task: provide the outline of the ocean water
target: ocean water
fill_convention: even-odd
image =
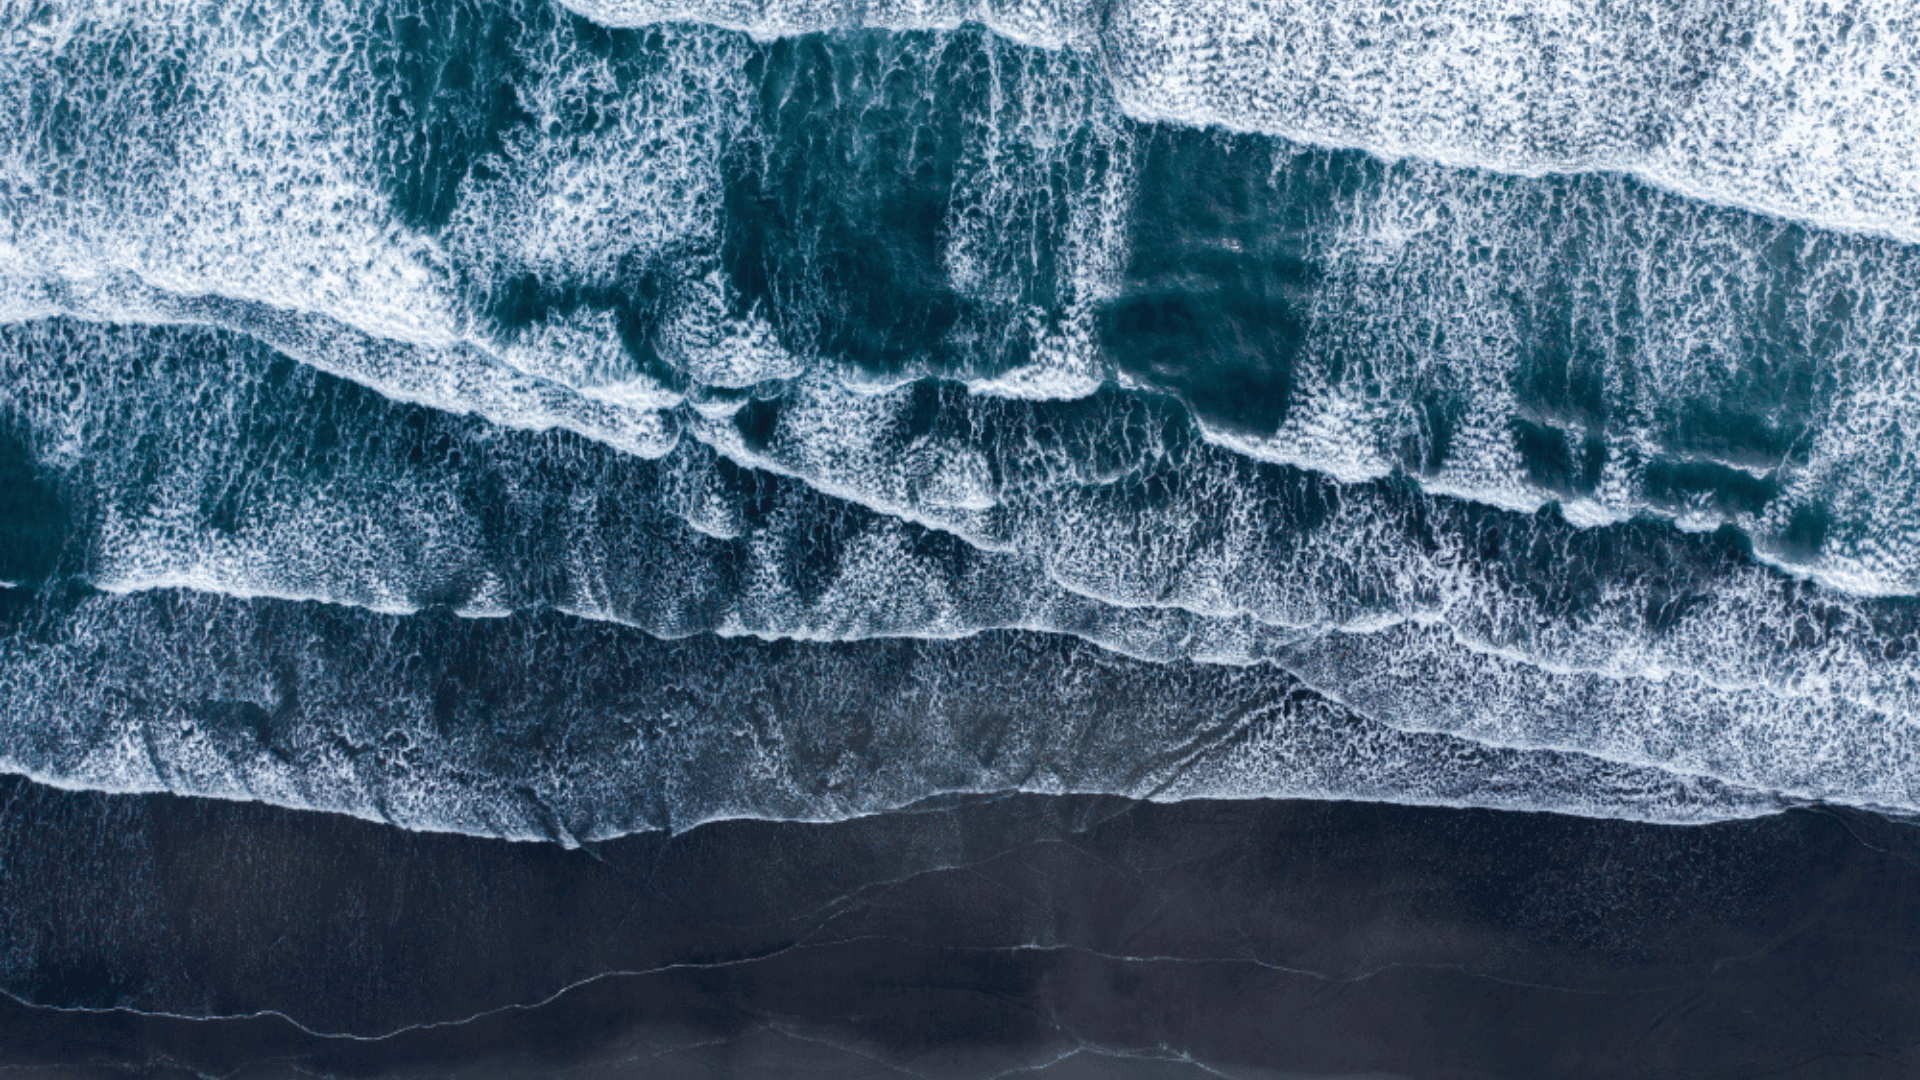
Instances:
[[[417,830],[579,843],[730,818],[840,821],[951,794],[1070,793],[1159,800],[1309,798],[1536,811],[1669,824],[1747,819],[1809,804],[1920,811],[1920,23],[1899,3],[1230,4],[461,2],[33,3],[0,6],[0,403],[0,768],[61,788],[190,795],[348,813]]]

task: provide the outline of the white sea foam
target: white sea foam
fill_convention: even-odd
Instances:
[[[602,25],[630,27],[672,22],[698,22],[744,31],[762,40],[853,27],[899,30],[950,30],[969,22],[982,24],[1020,44],[1052,49],[1091,40],[1096,18],[1089,6],[1077,0],[579,0],[567,6]]]
[[[1405,625],[1366,635],[1333,634],[1291,647],[1280,663],[1333,698],[1380,722],[1402,730],[1443,732],[1485,745],[1537,749],[1574,749],[1604,760],[1700,776],[1798,798],[1889,807],[1920,806],[1920,728],[1901,717],[1881,715],[1847,701],[1816,694],[1784,700],[1762,690],[1718,688],[1681,672],[1660,679],[1607,677],[1588,673],[1547,671],[1537,664],[1461,647],[1448,627]]]
[[[1051,581],[1088,598],[1125,608],[1174,607],[1211,619],[1251,618],[1270,626],[1315,634],[1415,620],[1443,624],[1482,650],[1506,650],[1540,668],[1632,679],[1683,672],[1730,689],[1764,688],[1790,712],[1805,695],[1837,697],[1888,717],[1920,716],[1920,669],[1873,626],[1871,613],[1841,595],[1806,594],[1765,568],[1710,564],[1648,576],[1628,557],[1615,579],[1604,566],[1587,565],[1610,545],[1550,520],[1453,517],[1429,537],[1379,490],[1362,487],[1341,491],[1323,519],[1305,525],[1268,485],[1313,483],[1254,474],[1228,454],[1192,447],[1170,462],[1177,421],[1117,398],[1071,425],[1048,422],[1022,403],[956,398],[946,419],[925,435],[909,436],[901,421],[914,408],[910,393],[850,395],[823,380],[795,388],[767,442],[750,447],[730,423],[691,422],[689,433],[743,463],[799,477],[822,490],[885,514],[954,533],[980,549],[1039,557]],[[993,446],[1010,447],[983,470],[1001,481],[970,507],[927,500],[916,462],[971,449],[979,432],[992,432]],[[1476,551],[1476,530],[1512,532],[1512,558],[1549,544],[1546,594],[1504,582],[1510,570]],[[1151,473],[1177,477],[1181,494],[1155,500],[1144,493]],[[1548,598],[1561,588],[1593,593],[1577,603]]]
[[[658,412],[680,398],[632,369],[609,318],[587,311],[503,337],[486,326],[462,277],[550,273],[558,264],[586,287],[609,287],[616,262],[643,263],[665,248],[711,236],[716,152],[731,113],[723,86],[738,66],[710,53],[728,43],[718,31],[691,32],[624,111],[604,108],[622,89],[608,67],[550,40],[522,42],[530,58],[554,65],[520,104],[543,128],[585,108],[614,113],[593,138],[509,144],[495,162],[502,180],[466,182],[452,221],[436,235],[403,224],[376,166],[384,157],[429,151],[390,146],[370,102],[388,90],[373,58],[353,45],[363,13],[330,4],[255,8],[243,19],[215,5],[154,3],[14,10],[1,56],[8,112],[22,120],[1,137],[0,318],[15,320],[56,312],[120,321],[200,321],[239,327],[313,363],[403,399],[484,415],[510,427],[567,427],[652,456],[672,445],[671,426]]]
[[[1000,555],[985,552],[953,565],[895,518],[850,516],[823,502],[783,500],[751,528],[741,519],[741,493],[714,486],[710,467],[682,454],[665,478],[517,450],[471,434],[455,442],[468,455],[493,454],[472,468],[510,476],[536,516],[507,532],[535,529],[530,556],[561,572],[570,592],[544,594],[497,583],[523,558],[497,549],[480,524],[490,509],[464,495],[469,469],[397,469],[355,456],[317,479],[245,452],[246,410],[215,400],[168,423],[90,417],[101,477],[147,477],[123,494],[110,494],[94,540],[93,579],[114,592],[180,586],[233,595],[324,599],[387,611],[414,611],[447,595],[472,614],[542,603],[672,636],[701,630],[825,641],[884,636],[955,637],[1006,625],[1073,633],[1137,658],[1294,666],[1296,644],[1329,632],[1421,624],[1445,627],[1474,654],[1525,666],[1547,680],[1601,677],[1642,687],[1592,714],[1623,724],[1650,710],[1648,694],[1675,699],[1663,712],[1677,716],[1720,691],[1737,703],[1720,709],[1783,722],[1830,713],[1863,730],[1914,713],[1912,660],[1886,660],[1885,637],[1844,607],[1796,597],[1763,571],[1713,571],[1672,598],[1687,614],[1657,631],[1645,623],[1667,585],[1605,581],[1591,605],[1562,611],[1499,583],[1504,566],[1476,561],[1469,536],[1442,536],[1439,550],[1419,556],[1385,507],[1357,495],[1292,556],[1221,530],[1216,513],[1260,515],[1251,531],[1281,537],[1293,526],[1247,505],[1161,507],[1146,522],[1169,538],[1147,552],[1111,540],[1120,521],[1103,495],[1069,499],[1043,489],[1000,504],[954,494],[917,462],[959,454],[975,477],[988,469],[977,451],[931,446],[903,456],[900,490],[920,492],[922,514],[1013,523]],[[174,392],[124,386],[88,396],[158,418],[139,402],[204,396],[204,369]],[[226,528],[209,522],[209,504],[244,489],[244,514]],[[744,542],[730,552],[672,535],[677,513],[699,534]],[[1487,706],[1516,710],[1543,692],[1523,687]],[[1197,467],[1186,476],[1201,492],[1222,490]],[[71,340],[47,351],[68,360],[86,346]],[[732,584],[711,575],[719,561],[738,567]],[[546,511],[542,490],[573,492]],[[837,552],[828,563],[809,563],[819,544]],[[1366,580],[1326,572],[1342,566],[1365,569]],[[149,361],[98,365],[101,370],[154,367]],[[119,451],[98,442],[102,430],[123,440]],[[46,441],[57,448],[77,441],[54,430]],[[181,449],[150,462],[152,444]],[[145,507],[137,518],[115,509],[128,502]],[[1170,590],[1160,567],[1181,567]],[[1315,684],[1339,696],[1347,691],[1321,677]],[[295,412],[281,418],[303,430],[309,423]]]
[[[446,223],[421,230],[403,222],[379,163],[450,151],[396,142],[369,104],[401,94],[376,59],[351,45],[368,13],[334,3],[259,9],[246,19],[222,17],[214,4],[157,3],[18,13],[0,61],[21,126],[0,142],[7,213],[0,227],[0,319],[14,321],[61,313],[111,321],[199,321],[246,330],[307,361],[401,399],[479,413],[508,427],[565,427],[653,457],[671,445],[671,425],[658,414],[684,398],[634,367],[607,301],[648,289],[646,274],[673,280],[651,337],[662,358],[699,386],[737,387],[794,376],[814,360],[783,348],[764,312],[735,313],[736,290],[711,264],[719,242],[720,158],[746,115],[743,43],[730,34],[689,26],[639,60],[607,59],[568,40],[564,28],[523,32],[515,44],[531,75],[516,85],[516,106],[527,115],[458,187]],[[947,264],[957,293],[993,303],[1021,269],[1010,217],[1061,235],[1063,322],[1021,311],[1036,342],[1032,364],[980,384],[1027,396],[1086,392],[1099,382],[1092,309],[1111,290],[1124,232],[1124,169],[1076,177],[1056,191],[1064,146],[1106,103],[1069,57],[1003,49],[1004,63],[1034,69],[1007,81],[970,137],[945,232]],[[576,297],[559,313],[536,293],[533,324],[499,329],[485,308],[521,280]],[[112,47],[138,60],[125,69],[95,70],[87,57]]]
[[[77,280],[15,279],[0,296],[0,321],[18,322],[59,314],[114,324],[213,326],[240,331],[313,368],[357,382],[395,401],[424,405],[456,414],[473,413],[506,428],[526,430],[566,429],[641,457],[658,457],[670,450],[678,436],[669,410],[680,399],[657,388],[631,389],[618,401],[604,391],[597,399],[570,385],[508,365],[500,356],[469,342],[428,344],[378,337],[322,314],[211,295],[185,296],[155,288],[129,274],[88,276]]]
[[[1323,471],[1349,481],[1386,475],[1402,464],[1406,439],[1426,440],[1420,409],[1438,406],[1457,416],[1444,461],[1422,483],[1428,490],[1529,512],[1557,500],[1570,520],[1594,525],[1652,512],[1702,532],[1730,523],[1754,538],[1762,559],[1857,595],[1908,595],[1920,590],[1920,469],[1914,468],[1920,401],[1920,248],[1801,231],[1767,219],[1700,206],[1617,177],[1529,182],[1408,162],[1394,166],[1331,216],[1338,226],[1310,236],[1312,263],[1326,270],[1311,299],[1286,422],[1268,437],[1221,431],[1210,436],[1242,454]],[[1574,466],[1596,450],[1604,463],[1580,490],[1536,483],[1515,447],[1514,422],[1527,421],[1566,443]],[[1661,491],[1659,476],[1704,467],[1778,491],[1756,505],[1720,505],[1714,486]],[[1817,512],[1830,523],[1812,551],[1788,543],[1798,515]],[[1274,150],[1276,177],[1294,168],[1295,150]]]

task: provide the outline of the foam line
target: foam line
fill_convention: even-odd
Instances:
[[[918,391],[856,396],[815,381],[787,399],[770,431],[750,446],[731,422],[690,422],[688,433],[743,464],[805,479],[811,486],[884,514],[953,532],[982,550],[1019,552],[1043,559],[1049,579],[1078,594],[1114,606],[1175,608],[1211,619],[1249,618],[1272,627],[1315,633],[1417,620],[1438,623],[1491,651],[1512,650],[1543,668],[1659,678],[1678,670],[1726,688],[1761,688],[1785,696],[1833,694],[1892,715],[1915,715],[1905,653],[1895,646],[1900,605],[1803,591],[1774,571],[1728,560],[1712,543],[1643,524],[1615,525],[1592,536],[1569,524],[1410,495],[1389,484],[1336,485],[1248,462],[1185,435],[1186,418],[1148,402],[1110,394],[1061,410],[950,395],[924,434],[903,439],[902,417],[927,412]],[[1682,561],[1656,580],[1607,583],[1590,607],[1571,600],[1589,587],[1566,579],[1567,600],[1550,600],[1529,586],[1499,583],[1507,570],[1471,549],[1490,531],[1514,554],[1536,543],[1561,552],[1562,566],[1545,573],[1608,575],[1588,560],[1634,561],[1607,536],[1649,546],[1644,558]],[[940,468],[998,480],[969,499],[925,498],[921,492],[959,484],[941,477]],[[1798,649],[1796,625],[1822,627]]]
[[[1099,791],[1147,797],[1312,795],[1704,821],[1808,799],[1913,809],[1920,669],[1920,333],[1912,28],[1883,0],[1838,21],[1786,3],[1737,10],[1453,0],[1395,13],[1307,3],[1246,10],[1133,0],[1102,8],[1008,3],[628,5],[581,10],[658,32],[604,36],[548,8],[295,6],[235,20],[202,3],[18,9],[0,39],[0,103],[23,120],[0,134],[0,464],[9,482],[5,684],[7,766],[36,776],[336,809],[407,825],[566,840],[738,815],[826,820],[950,791]],[[402,638],[420,655],[452,646],[433,684],[380,650]],[[485,63],[464,75],[434,50],[486,42]],[[648,665],[710,680],[691,704]],[[1010,698],[983,697],[981,672],[1016,672]],[[74,576],[105,591],[61,608]],[[886,32],[790,35],[857,22]],[[1107,695],[1062,700],[1061,679]]]

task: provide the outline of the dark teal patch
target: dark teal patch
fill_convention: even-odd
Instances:
[[[631,108],[641,85],[671,59],[672,44],[658,31],[608,30],[539,0],[494,4],[471,0],[409,0],[377,9],[367,59],[379,89],[382,142],[374,162],[381,169],[395,214],[410,227],[429,232],[444,228],[454,213],[467,180],[493,180],[511,139],[568,146],[605,128],[619,110]],[[583,310],[610,312],[635,371],[679,390],[685,381],[659,357],[652,341],[665,297],[690,275],[686,261],[701,253],[636,249],[614,253],[612,279],[584,281],[551,271],[498,274],[493,266],[455,267],[478,308],[487,313],[503,339]],[[535,80],[557,78],[557,73],[533,69],[527,58],[550,51],[607,65],[608,85],[590,79],[562,94],[541,130],[522,102],[531,99]]]
[[[1030,349],[1014,313],[1031,308],[1058,315],[1058,260],[1071,172],[1101,167],[1085,131],[1071,134],[1073,169],[1035,170],[1030,149],[1001,133],[1007,159],[994,167],[1032,180],[993,223],[1002,233],[992,279],[1010,292],[990,302],[963,296],[949,280],[946,260],[957,184],[976,162],[980,139],[1009,120],[990,111],[995,95],[1018,102],[1024,76],[1012,46],[974,27],[947,34],[863,32],[814,35],[767,44],[747,65],[757,84],[755,136],[731,155],[724,203],[723,264],[745,308],[755,306],[774,319],[787,346],[884,374],[916,367],[942,374],[993,372],[1023,363]]]
[[[1305,305],[1320,276],[1308,253],[1312,237],[1367,166],[1345,155],[1301,155],[1276,177],[1272,140],[1166,127],[1149,133],[1141,158],[1132,228],[1132,249],[1122,294],[1106,309],[1103,340],[1117,367],[1137,380],[1175,392],[1206,420],[1232,429],[1271,434],[1284,420],[1290,404],[1295,358],[1306,332]]]
[[[0,580],[15,583],[15,587],[0,591],[13,594],[36,587],[52,574],[63,550],[70,525],[69,509],[57,481],[39,466],[27,441],[12,420],[0,416]]]
[[[1596,490],[1608,455],[1605,439],[1596,433],[1589,434],[1572,431],[1523,419],[1516,419],[1512,425],[1515,449],[1520,456],[1529,481],[1534,487],[1564,495],[1588,495]]]
[[[386,176],[395,212],[408,226],[428,232],[444,227],[453,212],[461,183],[491,155],[500,154],[509,130],[533,121],[520,102],[520,87],[527,78],[518,43],[528,32],[546,28],[555,18],[550,5],[534,2],[496,4],[473,0],[404,0],[376,8],[368,22],[367,59],[380,96],[376,104],[384,138],[374,162]]]
[[[1644,474],[1645,489],[1650,500],[1673,509],[1695,505],[1701,500],[1722,514],[1759,514],[1782,490],[1776,474],[1771,473],[1760,476],[1713,462],[1673,461],[1651,462]]]
[[[1834,253],[1826,240],[1817,241],[1798,226],[1779,227],[1755,219],[1752,229],[1779,228],[1766,247],[1759,274],[1749,278],[1730,273],[1714,284],[1733,299],[1739,335],[1730,346],[1710,352],[1703,345],[1690,357],[1691,383],[1670,413],[1666,446],[1676,454],[1708,458],[1762,471],[1805,461],[1818,402],[1832,393],[1835,353],[1841,346],[1853,314],[1852,297],[1843,290],[1822,297],[1813,291],[1816,264]]]
[[[1809,564],[1816,561],[1832,524],[1832,517],[1826,507],[1816,503],[1798,506],[1789,518],[1788,525],[1776,544],[1776,549],[1781,556],[1796,563]]]
[[[635,372],[672,389],[683,391],[688,387],[685,377],[662,358],[653,340],[676,276],[686,273],[686,266],[670,258],[664,262],[631,254],[619,260],[613,285],[589,285],[567,281],[549,282],[530,272],[509,277],[496,288],[487,307],[495,325],[509,339],[536,326],[570,317],[583,310],[611,312],[625,353]]]

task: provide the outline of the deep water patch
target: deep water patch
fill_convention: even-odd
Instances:
[[[464,0],[401,0],[376,7],[367,20],[366,61],[381,96],[376,104],[384,140],[375,161],[387,179],[396,215],[412,228],[433,232],[447,223],[469,175],[491,173],[487,158],[500,155],[511,132],[534,122],[521,103],[518,85],[529,77],[524,58],[527,39],[562,18],[555,5],[532,0],[501,4]]]
[[[37,587],[53,573],[66,542],[70,524],[69,508],[57,477],[40,465],[17,419],[0,413],[0,582],[8,583],[0,592],[0,603],[5,603],[14,594]]]
[[[1319,276],[1313,258],[1314,230],[1325,228],[1344,196],[1372,170],[1353,155],[1292,155],[1265,138],[1167,126],[1156,128],[1143,140],[1132,219],[1130,257],[1120,295],[1106,308],[1103,340],[1118,369],[1137,380],[1175,392],[1207,422],[1252,433],[1272,433],[1287,417],[1294,380],[1293,361],[1308,331],[1308,305]]]
[[[759,310],[775,320],[789,348],[881,377],[911,370],[955,375],[991,375],[1028,359],[1030,323],[1057,320],[1071,297],[1064,262],[1073,199],[1091,177],[1113,166],[1093,121],[1099,110],[1072,99],[1086,89],[1081,59],[1018,47],[976,26],[947,33],[842,31],[780,39],[761,47],[745,68],[758,87],[751,135],[730,155],[721,258],[743,310]]]

